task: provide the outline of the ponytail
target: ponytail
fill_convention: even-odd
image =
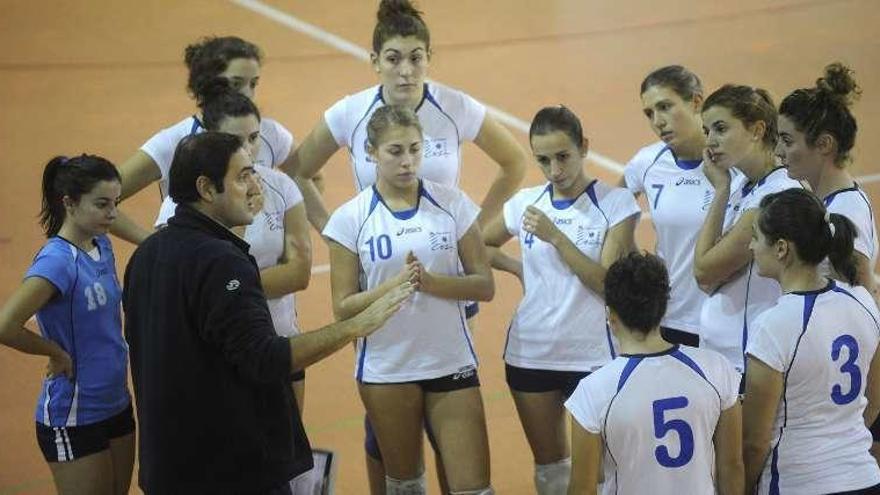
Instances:
[[[98,156],[84,154],[70,159],[62,156],[57,156],[49,161],[44,168],[42,183],[42,205],[40,215],[40,222],[47,237],[53,237],[58,233],[64,223],[66,216],[66,211],[63,201],[66,196],[75,202],[79,201],[82,195],[91,191],[99,181],[112,181],[121,182],[120,176],[115,166],[107,160]]]
[[[857,233],[853,224],[848,218],[839,214],[833,213],[829,215],[829,233],[830,239],[828,256],[829,260],[837,273],[847,282],[851,285],[856,285],[858,272],[854,256],[853,243]]]

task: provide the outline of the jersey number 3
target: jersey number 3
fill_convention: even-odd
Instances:
[[[840,358],[841,350],[842,346],[847,348],[847,358],[840,367],[840,372],[846,374],[850,375],[850,384],[849,391],[844,394],[842,385],[836,384],[832,387],[831,396],[832,401],[838,405],[845,405],[855,400],[859,395],[861,391],[861,371],[856,363],[859,353],[858,341],[851,335],[844,334],[835,339],[832,344],[831,353],[831,359],[836,363]]]
[[[676,468],[684,466],[692,459],[694,451],[694,440],[692,428],[687,422],[681,419],[671,419],[667,421],[665,417],[666,411],[686,408],[690,402],[683,395],[659,400],[653,402],[654,435],[656,439],[662,440],[671,430],[678,434],[680,447],[677,457],[670,456],[670,449],[664,445],[656,446],[655,451],[655,457],[660,465],[667,468]]]

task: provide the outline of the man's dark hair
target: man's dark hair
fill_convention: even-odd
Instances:
[[[214,184],[218,192],[224,192],[223,179],[226,174],[231,158],[242,146],[242,140],[237,136],[230,134],[210,131],[184,137],[178,144],[173,157],[169,175],[169,194],[174,201],[179,204],[196,202],[200,198],[196,185],[199,176],[205,176]]]

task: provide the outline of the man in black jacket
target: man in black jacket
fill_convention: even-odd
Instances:
[[[312,455],[289,384],[289,376],[352,342],[374,331],[395,313],[413,289],[406,283],[385,294],[356,317],[287,339],[275,334],[255,262],[248,254],[248,245],[228,228],[251,223],[259,185],[250,159],[236,136],[207,132],[186,138],[177,147],[170,171],[170,195],[179,205],[168,226],[147,238],[134,253],[126,269],[123,300],[139,424],[140,486],[146,494],[282,494],[289,493],[288,481],[312,467]]]

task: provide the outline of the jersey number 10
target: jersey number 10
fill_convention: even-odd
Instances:
[[[655,451],[655,458],[661,466],[668,468],[678,468],[684,466],[692,459],[694,451],[694,440],[692,428],[687,422],[681,419],[671,419],[667,421],[665,417],[666,411],[682,409],[688,406],[689,402],[685,396],[679,396],[653,401],[654,434],[656,439],[661,440],[670,432],[674,432],[678,434],[680,447],[678,455],[673,458],[670,454],[670,449],[664,445],[656,446]]]
[[[375,262],[377,257],[382,260],[386,260],[390,258],[392,254],[391,240],[388,235],[383,234],[376,237],[369,238],[365,243],[369,247],[371,262]]]

